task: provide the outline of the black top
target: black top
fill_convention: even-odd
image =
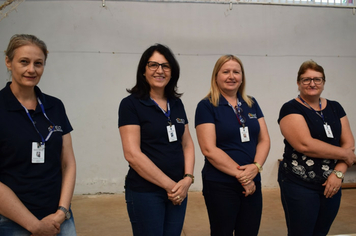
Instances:
[[[283,162],[281,163],[280,170],[290,179],[307,187],[319,189],[323,189],[325,187],[321,186],[332,172],[337,162],[337,160],[310,157],[298,152],[290,145],[286,139],[284,139],[285,147],[283,157]],[[323,119],[314,111],[306,107],[294,99],[293,99],[283,105],[280,111],[278,122],[279,123],[282,118],[290,114],[299,114],[303,116],[309,128],[310,133],[312,137],[335,146],[340,146],[341,128],[341,123],[340,119],[346,115],[345,111],[338,102],[327,100],[327,105],[322,111],[325,121],[331,128],[334,138],[328,138],[325,131]]]
[[[45,144],[45,163],[32,163],[32,142],[41,142],[40,136],[37,132],[22,106],[13,94],[10,88],[11,81],[0,92],[0,181],[11,189],[19,198],[23,203],[36,217],[40,219],[57,211],[60,196],[62,179],[61,166],[62,136],[72,131],[72,128],[66,114],[65,109],[62,103],[59,99],[43,94],[36,85],[35,91],[44,106],[47,116],[55,125],[54,132]],[[46,137],[49,132],[51,124],[44,116],[39,104],[35,111],[29,111],[41,135]]]

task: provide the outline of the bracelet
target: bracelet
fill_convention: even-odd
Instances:
[[[255,162],[252,164],[255,164],[257,167],[260,173],[261,171],[262,173],[263,168],[262,167],[259,163]]]
[[[191,174],[185,174],[183,177],[183,178],[188,177],[190,177],[192,180],[192,185],[194,182],[194,176]]]

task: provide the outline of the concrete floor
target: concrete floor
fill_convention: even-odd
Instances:
[[[74,213],[78,236],[96,236],[100,235],[107,236],[132,236],[130,221],[127,214],[124,194],[103,194],[101,195],[74,195],[72,203],[72,209]],[[284,215],[279,194],[279,188],[275,189],[263,189],[263,195],[264,205],[259,236],[287,236]],[[185,222],[181,236],[205,236],[209,235],[209,225],[207,213],[203,197],[201,192],[189,192],[189,197]],[[333,224],[329,233],[331,235],[356,235],[356,189],[344,189],[340,209],[338,215]]]

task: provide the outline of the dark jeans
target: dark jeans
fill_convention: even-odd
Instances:
[[[243,187],[238,183],[226,183],[203,180],[203,193],[209,217],[211,236],[254,236],[258,235],[260,225],[262,210],[262,201],[261,182],[256,182],[256,191],[253,195],[245,197],[242,193]]]
[[[182,229],[186,210],[187,198],[183,201],[181,205],[174,205],[169,199],[165,190],[153,192],[139,192],[133,191],[126,187],[125,194],[127,209],[130,219],[134,236],[180,236]]]
[[[326,236],[337,214],[340,204],[341,194],[341,190],[331,198],[325,198],[323,191],[314,190],[300,185],[279,174],[279,179],[278,181],[280,186],[282,203],[285,213],[286,222],[288,230],[288,236]]]

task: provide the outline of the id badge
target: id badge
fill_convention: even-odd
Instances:
[[[326,136],[329,138],[334,138],[333,135],[330,125],[326,124],[324,124],[324,128],[326,133]]]
[[[33,142],[32,145],[32,163],[44,163],[45,161],[45,144],[42,144],[38,142]]]
[[[240,127],[240,131],[241,141],[244,142],[249,142],[250,140],[249,136],[248,127],[246,126],[244,127]]]
[[[170,142],[172,142],[177,141],[177,137],[175,127],[175,125],[169,125],[167,126],[167,130],[169,141]]]

